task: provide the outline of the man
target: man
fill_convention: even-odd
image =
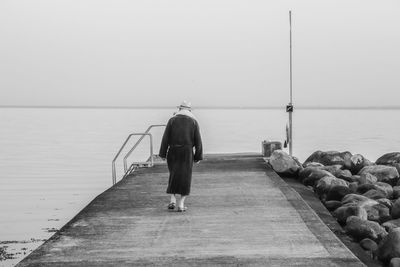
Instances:
[[[159,156],[163,159],[167,158],[167,162],[169,171],[169,179],[167,193],[171,195],[170,204],[168,205],[168,209],[175,209],[176,203],[175,193],[181,195],[177,206],[177,211],[180,212],[186,211],[187,207],[184,206],[185,199],[190,193],[193,161],[196,163],[203,159],[202,144],[198,122],[191,111],[191,106],[190,102],[183,101],[178,108],[179,109],[168,122],[164,132],[160,148]]]

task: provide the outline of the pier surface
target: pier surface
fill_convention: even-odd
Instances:
[[[299,195],[268,167],[261,156],[238,154],[208,155],[203,162],[194,166],[191,196],[186,201],[187,211],[182,213],[167,210],[169,199],[165,192],[168,180],[168,170],[166,164],[157,164],[152,168],[139,170],[100,195],[50,239],[21,262],[18,266],[365,266],[352,253],[329,229]]]

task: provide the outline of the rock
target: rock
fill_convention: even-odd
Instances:
[[[342,166],[343,165],[329,165],[327,166],[323,166],[321,169],[325,170],[329,172],[333,175],[336,176],[333,174],[339,170],[341,170]]]
[[[375,200],[370,199],[360,195],[352,194],[347,194],[342,200],[342,206],[337,211],[337,218],[340,216],[338,220],[341,224],[345,220],[346,216],[348,217],[354,215],[366,220],[369,219],[373,219],[377,221],[386,221],[391,219],[389,209],[386,210],[379,205],[384,205],[379,203]],[[354,207],[347,210],[346,211],[346,207]],[[334,214],[335,216],[336,209]]]
[[[360,245],[363,249],[368,251],[372,251],[372,252],[377,250],[378,246],[376,242],[368,238],[365,238],[360,241]]]
[[[356,192],[360,194],[363,194],[369,191],[369,190],[376,189],[375,185],[373,184],[362,184],[358,186]]]
[[[345,179],[343,179],[351,183],[354,182],[358,184],[360,179],[360,176],[358,175],[352,175],[352,176]]]
[[[304,168],[305,167],[312,162],[313,164],[318,163],[323,164],[321,165],[326,165],[322,163],[319,160],[321,157],[323,153],[323,152],[319,150],[314,152],[306,159],[306,160],[303,164]],[[315,160],[313,159],[317,159]],[[318,159],[318,162],[317,160]]]
[[[326,199],[327,201],[332,200],[336,200],[340,202],[343,198],[346,195],[352,193],[351,189],[347,186],[341,185],[333,185],[329,190],[326,196]]]
[[[390,232],[392,229],[400,227],[400,218],[396,219],[395,219],[384,222],[382,225],[386,230],[386,231]]]
[[[343,205],[351,203],[357,204],[360,203],[365,203],[369,201],[372,201],[371,204],[372,205],[378,204],[378,202],[372,200],[367,197],[361,195],[355,194],[348,194],[342,199],[342,203]]]
[[[377,254],[378,259],[387,264],[392,258],[396,258],[400,257],[400,228],[396,228],[389,232],[389,233],[379,244],[376,254]]]
[[[377,182],[378,180],[378,178],[374,175],[370,173],[364,173],[361,175],[359,175],[359,181],[358,179],[359,184],[373,184]]]
[[[391,211],[391,215],[393,219],[397,219],[400,218],[400,199],[397,199],[393,204]]]
[[[377,165],[389,165],[397,163],[400,163],[400,152],[390,152],[392,153],[387,153],[377,159],[376,162]]]
[[[393,188],[390,184],[382,182],[378,182],[374,184],[377,190],[381,191],[387,196],[384,198],[391,198],[393,195]]]
[[[340,170],[334,175],[338,178],[345,180],[349,182],[353,182],[352,176],[353,176],[349,170]]]
[[[392,258],[390,261],[389,267],[400,267],[400,258]]]
[[[310,167],[315,167],[319,168],[320,167],[324,167],[324,165],[318,162],[306,162],[308,163],[303,163],[303,167],[305,168]]]
[[[367,214],[367,219],[371,221],[375,221],[381,224],[391,219],[390,210],[388,207],[382,204],[376,204],[378,205],[368,206],[367,206],[362,207],[366,210]]]
[[[319,167],[308,166],[304,168],[299,171],[298,176],[299,180],[302,181],[306,178],[311,175],[311,173],[315,171],[316,170],[321,170],[321,168]]]
[[[333,176],[326,176],[320,179],[319,179],[315,186],[315,192],[320,196],[324,195],[322,194],[327,194],[330,189],[334,186],[339,185],[343,186],[348,187],[348,182],[345,181],[341,179],[337,178]]]
[[[355,216],[360,218],[361,219],[367,220],[368,215],[365,209],[361,207],[356,204],[351,204],[349,205],[344,205],[336,209],[333,213],[339,223],[342,224],[346,223],[347,218],[351,216]]]
[[[299,170],[299,171],[305,168],[303,167],[302,163],[297,159],[299,158],[292,156],[294,157],[292,157],[295,162],[296,162],[300,169]]]
[[[375,200],[380,204],[382,204],[389,208],[390,211],[392,209],[393,203],[388,199],[386,198],[383,198]]]
[[[352,154],[349,152],[328,151],[324,152],[322,151],[316,151],[311,155],[307,158],[304,164],[306,164],[309,162],[317,162],[322,164],[326,166],[331,165],[339,165],[344,166],[346,161],[347,161],[351,158]]]
[[[358,182],[359,182],[360,176],[361,175],[353,175],[352,178],[353,181]]]
[[[384,154],[384,155],[377,159],[376,164],[381,165],[389,165],[395,167],[398,171],[400,174],[400,152],[392,152],[390,153]]]
[[[302,181],[304,185],[308,186],[309,185],[314,186],[314,184],[322,178],[327,176],[334,177],[332,174],[324,170],[318,169],[313,169],[308,176]]]
[[[372,165],[374,164],[363,156],[359,154],[354,154],[356,155],[352,155],[345,163],[344,167],[352,172],[350,173],[357,174],[363,167]]]
[[[330,211],[334,211],[335,210],[341,206],[342,206],[342,205],[341,201],[333,200],[328,201],[324,202],[325,207]]]
[[[271,165],[275,172],[279,173],[277,174],[292,176],[296,176],[300,169],[300,167],[298,161],[282,150],[275,150],[272,154],[269,160],[269,164]]]
[[[349,188],[351,191],[351,193],[355,193],[356,192],[358,187],[358,183],[356,182],[353,182],[349,183]]]
[[[356,240],[361,240],[365,238],[368,238],[374,241],[379,243],[379,241],[383,239],[387,234],[386,230],[376,222],[370,221],[363,219],[360,218],[356,216],[351,216],[347,218],[346,222],[345,231]]]
[[[394,186],[393,189],[393,199],[398,199],[400,196],[400,186]]]
[[[391,185],[396,185],[396,184],[399,179],[399,173],[395,167],[382,165],[375,165],[371,166],[367,166],[362,169],[359,173],[360,176],[366,173],[369,173],[377,177],[378,181],[381,182],[385,182]]]
[[[382,191],[374,189],[372,189],[363,194],[363,196],[365,196],[371,199],[375,199],[376,201],[376,199],[385,198],[386,196]]]

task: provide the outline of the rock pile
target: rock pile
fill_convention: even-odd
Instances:
[[[400,152],[388,153],[382,156],[374,163],[359,154],[354,155],[349,152],[327,151],[317,151],[308,157],[303,164],[283,151],[278,149],[271,156],[269,163],[276,172],[283,176],[289,175],[295,177],[305,185],[313,189],[322,202],[344,228],[347,234],[360,244],[362,248],[370,252],[385,264],[391,264],[400,263]]]

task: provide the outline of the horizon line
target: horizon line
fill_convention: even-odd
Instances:
[[[18,108],[57,109],[174,109],[177,107],[165,106],[101,106],[88,106],[78,105],[76,106],[70,105],[14,105],[0,105],[0,108]],[[347,110],[365,110],[369,109],[382,110],[394,110],[400,109],[400,106],[337,106],[296,106],[293,108],[304,110],[308,109],[323,110],[341,110],[339,109]],[[193,107],[193,110],[200,109],[286,109],[286,106],[233,106],[201,106]]]

